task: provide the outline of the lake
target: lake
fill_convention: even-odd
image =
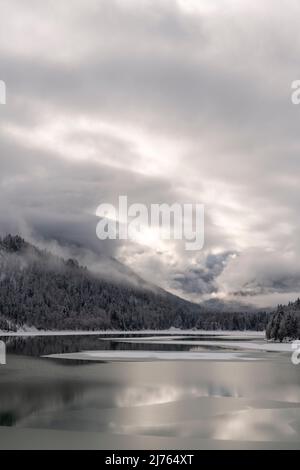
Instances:
[[[241,333],[168,332],[128,335],[95,333],[91,335],[2,336],[7,348],[7,364],[0,367],[0,448],[8,449],[12,448],[123,449],[179,449],[300,448],[300,367],[292,364],[288,345],[268,345],[261,334]]]

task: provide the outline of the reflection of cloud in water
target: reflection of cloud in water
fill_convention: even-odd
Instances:
[[[255,409],[242,410],[226,414],[221,417],[215,429],[213,439],[227,440],[270,441],[274,440],[283,441],[299,440],[299,435],[291,425],[292,420],[296,417],[300,418],[300,409],[295,409],[269,409],[253,410]]]
[[[170,385],[165,385],[158,387],[149,388],[131,387],[124,389],[116,395],[116,406],[121,407],[133,407],[169,403],[191,398],[210,397],[239,397],[238,391],[234,390],[234,391],[224,386],[218,386],[214,384],[208,384],[207,386],[197,387],[187,387],[183,388]]]
[[[161,404],[171,402],[179,400],[186,392],[175,387],[169,386],[163,386],[159,388],[148,389],[144,389],[135,387],[128,388],[122,391],[117,395],[116,400],[116,405],[119,407],[126,407],[141,406],[157,404]]]
[[[198,438],[228,441],[269,442],[299,442],[299,434],[296,424],[295,417],[300,418],[300,409],[262,409],[258,410],[250,409],[228,412],[220,415],[187,420],[180,420],[175,414],[173,422],[148,422],[138,418],[134,424],[130,424],[113,421],[108,423],[108,431],[115,434],[138,435],[168,437],[193,438]]]

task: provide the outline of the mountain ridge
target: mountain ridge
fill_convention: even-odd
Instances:
[[[112,329],[130,330],[151,329],[168,329],[172,327],[186,329],[194,328],[201,329],[265,329],[266,318],[263,314],[225,313],[220,314],[204,310],[199,304],[194,304],[143,280],[135,275],[139,285],[131,284],[126,274],[123,282],[101,278],[97,274],[80,265],[76,259],[64,259],[45,250],[40,249],[18,236],[9,235],[0,240],[0,330],[15,330],[24,326],[50,330],[83,329],[91,330]]]

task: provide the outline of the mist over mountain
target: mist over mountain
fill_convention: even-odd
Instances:
[[[243,303],[238,301],[227,301],[220,299],[216,298],[212,298],[201,302],[201,307],[208,311],[227,312],[246,312],[250,313],[259,312],[270,312],[273,310],[270,308],[262,308],[256,307],[252,304]]]
[[[103,263],[113,265],[115,273],[108,270],[106,277],[91,271],[72,258],[68,260],[36,247],[18,236],[9,235],[0,240],[0,330],[15,330],[24,326],[42,329],[92,329],[119,329],[123,330],[184,328],[223,329],[242,330],[246,329],[261,330],[265,328],[267,321],[267,313],[224,312],[210,311],[198,305],[182,299],[142,279],[125,266],[113,259],[103,259]]]

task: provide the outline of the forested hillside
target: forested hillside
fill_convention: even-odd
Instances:
[[[269,316],[265,313],[219,312],[204,311],[200,306],[181,299],[157,287],[143,281],[140,288],[135,283],[105,280],[81,266],[74,259],[64,260],[25,242],[22,238],[10,236],[0,239],[0,330],[14,330],[24,326],[42,329],[120,329],[124,330],[143,329],[167,329],[171,327],[184,328],[225,329],[241,330],[245,329],[264,330]]]
[[[290,302],[287,306],[279,305],[276,311],[272,316],[267,326],[266,333],[267,339],[270,339],[282,341],[287,340],[300,339],[300,298],[294,302]]]

